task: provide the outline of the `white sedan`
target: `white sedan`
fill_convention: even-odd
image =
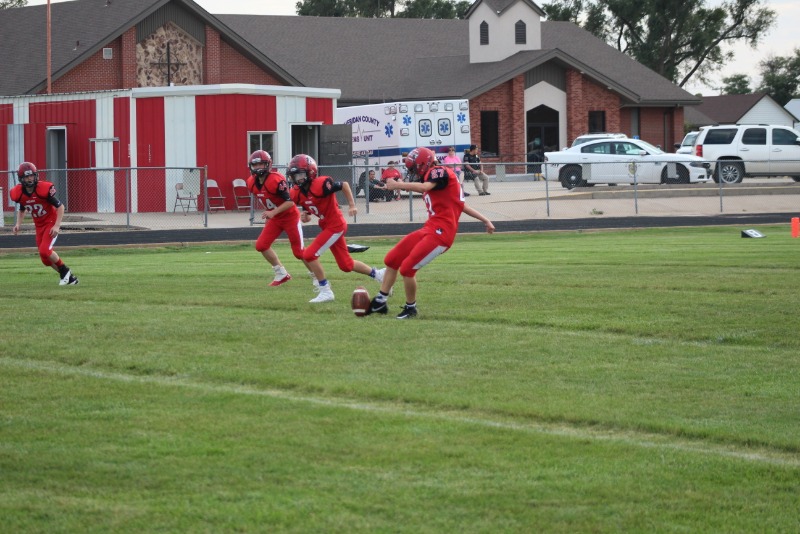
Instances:
[[[599,139],[556,152],[546,152],[544,155],[546,180],[560,181],[563,186],[568,189],[601,183],[610,184],[646,183],[685,184],[711,181],[708,165],[701,157],[685,154],[670,154],[644,141],[635,139]]]

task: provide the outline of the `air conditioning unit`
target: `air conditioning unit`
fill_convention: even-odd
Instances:
[[[113,49],[111,48],[103,48],[102,51],[102,56],[104,60],[108,60],[113,59]]]

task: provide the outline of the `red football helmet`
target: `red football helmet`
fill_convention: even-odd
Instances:
[[[301,187],[308,185],[317,177],[318,170],[316,161],[311,157],[305,154],[298,154],[292,158],[287,167],[287,175],[292,182]]]
[[[38,171],[35,165],[29,162],[24,162],[19,166],[17,174],[19,182],[24,185],[30,186],[32,185],[35,186],[38,182]],[[24,180],[28,176],[33,176],[33,183],[31,184],[30,183],[26,184]]]
[[[435,165],[437,161],[434,153],[430,149],[423,147],[418,147],[410,152],[406,157],[404,162],[408,172],[409,181],[422,181],[425,176],[431,167]]]
[[[249,156],[248,166],[252,175],[261,177],[260,176],[268,175],[271,170],[272,164],[272,159],[268,152],[261,150],[256,150]],[[262,163],[266,163],[266,167],[262,168],[254,168],[254,165]]]

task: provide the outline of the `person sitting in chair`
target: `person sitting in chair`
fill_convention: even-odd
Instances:
[[[387,179],[402,181],[403,177],[400,171],[395,167],[396,163],[395,161],[389,161],[387,168],[382,171],[381,180],[381,187],[385,188]],[[400,200],[401,198],[399,189],[393,192],[387,190],[385,193],[385,197],[387,201],[396,200]]]

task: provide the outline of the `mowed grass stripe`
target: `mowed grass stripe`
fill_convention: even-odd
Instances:
[[[464,416],[455,411],[443,410],[420,406],[410,409],[408,403],[380,402],[304,395],[274,388],[262,389],[239,385],[229,385],[198,382],[175,377],[113,373],[49,362],[21,360],[0,357],[0,365],[34,371],[164,387],[185,388],[210,394],[228,394],[269,397],[285,401],[305,403],[343,409],[398,416],[439,419],[452,423],[460,423],[514,431],[529,432],[582,440],[608,441],[643,448],[666,449],[682,452],[702,454],[795,468],[800,466],[800,455],[762,448],[749,449],[738,446],[685,439],[673,435],[648,433],[631,430],[589,428],[565,423],[548,423],[536,421],[515,421],[482,417],[476,415]]]

